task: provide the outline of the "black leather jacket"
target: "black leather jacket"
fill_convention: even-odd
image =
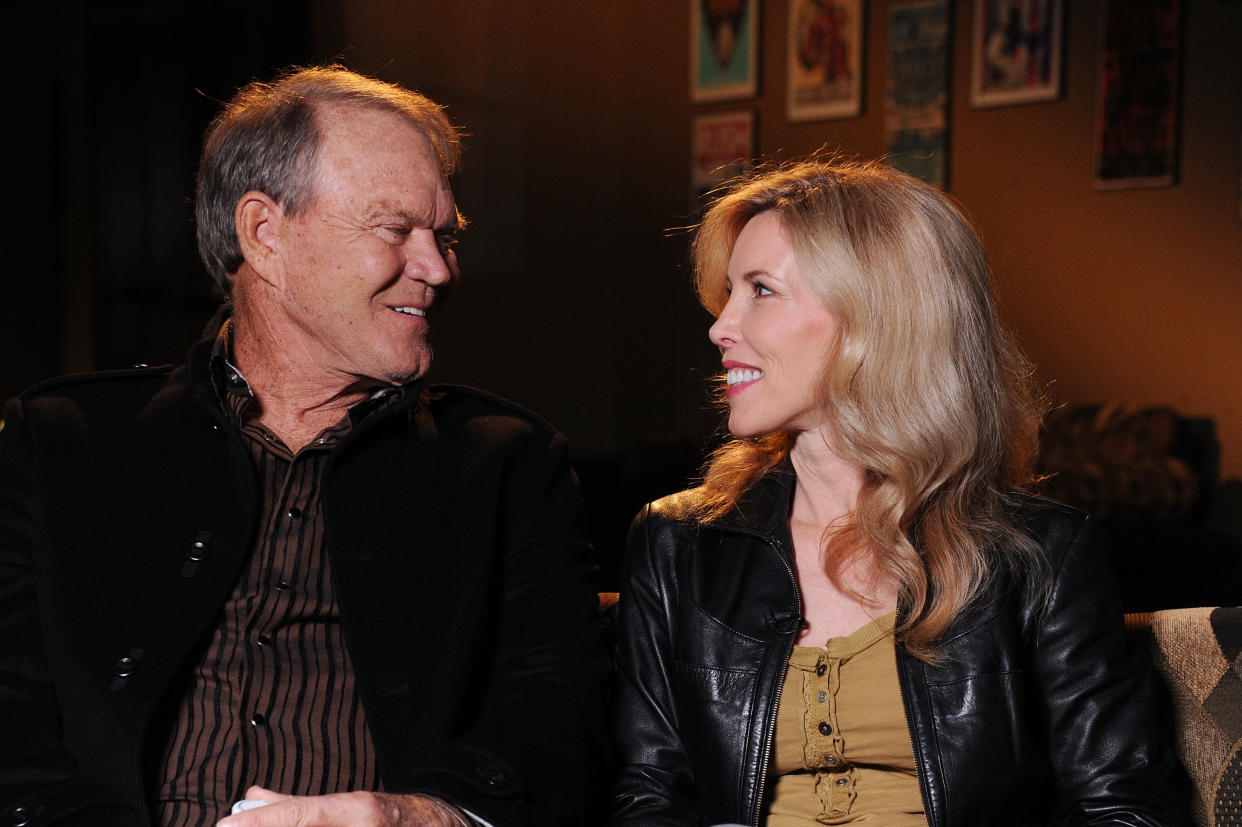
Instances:
[[[1046,611],[1037,611],[1006,578],[997,578],[982,599],[955,622],[943,641],[943,663],[931,667],[897,646],[897,666],[927,819],[930,825],[1106,824],[1157,825],[1183,823],[1168,787],[1176,762],[1155,722],[1149,667],[1127,644],[1120,605],[1103,555],[1092,546],[1084,514],[1048,501],[1023,495],[1020,519],[1048,554],[1052,580]],[[760,823],[779,692],[802,616],[787,520],[795,479],[788,465],[761,480],[728,520],[705,524],[684,517],[693,490],[648,505],[632,526],[620,610],[616,735],[622,766],[613,804],[613,823],[652,825]]]

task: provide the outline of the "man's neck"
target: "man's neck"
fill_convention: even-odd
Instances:
[[[352,384],[345,377],[335,377],[315,364],[312,357],[288,346],[287,337],[276,336],[272,324],[243,301],[235,304],[233,320],[233,344],[231,358],[246,380],[255,398],[248,410],[254,412],[258,421],[277,436],[295,453],[308,444],[323,430],[341,421],[351,406],[367,398],[375,389]]]

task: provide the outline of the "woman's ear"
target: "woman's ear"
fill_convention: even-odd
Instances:
[[[279,265],[280,254],[276,243],[279,225],[285,218],[282,207],[269,196],[261,192],[252,190],[244,194],[237,203],[234,213],[235,226],[241,252],[245,261],[259,278],[278,287],[283,269]]]

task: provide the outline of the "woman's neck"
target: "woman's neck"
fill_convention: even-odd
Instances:
[[[853,518],[865,478],[862,466],[842,458],[822,433],[805,432],[798,435],[791,451],[791,460],[797,475],[790,524],[798,582],[803,599],[806,624],[797,640],[818,645],[829,637],[846,635],[893,608],[896,603],[896,590],[879,576],[874,549],[867,547],[834,545],[831,540],[834,529],[846,527]],[[845,535],[858,542],[858,534]]]
[[[861,465],[842,458],[831,446],[829,439],[820,431],[806,431],[797,435],[790,453],[791,461],[797,476],[797,482],[791,519],[824,530],[830,526],[839,524],[853,514],[865,479],[865,471]]]

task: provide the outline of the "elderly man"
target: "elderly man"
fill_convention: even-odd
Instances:
[[[458,272],[453,242],[461,223],[447,180],[459,157],[458,134],[435,104],[416,93],[335,67],[302,70],[243,90],[213,123],[201,159],[197,199],[199,246],[205,263],[231,299],[180,368],[143,368],[50,380],[9,403],[0,442],[0,817],[8,825],[264,825],[527,824],[581,823],[599,764],[599,667],[587,549],[578,529],[580,501],[563,438],[533,414],[479,391],[420,383],[430,363],[429,314]]]

